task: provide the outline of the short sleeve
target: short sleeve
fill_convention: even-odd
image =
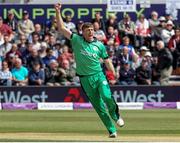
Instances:
[[[72,33],[71,36],[70,40],[72,45],[72,49],[73,48],[78,45],[78,44],[81,40],[81,36],[78,35],[74,33]]]

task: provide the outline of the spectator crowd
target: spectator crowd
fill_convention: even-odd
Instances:
[[[142,14],[138,17],[136,21],[132,21],[130,15],[124,14],[123,20],[117,21],[116,15],[110,14],[108,20],[103,19],[100,12],[95,13],[95,18],[91,20],[94,26],[94,37],[105,45],[110,59],[111,59],[116,71],[116,75],[106,69],[102,62],[103,68],[108,80],[111,85],[168,85],[171,74],[180,74],[180,28],[178,24],[173,21],[171,15],[159,16],[156,11],[152,11],[149,18]],[[53,16],[44,23],[34,23],[29,17],[28,11],[24,10],[22,19],[16,19],[14,13],[10,10],[6,19],[0,18],[0,85],[9,86],[13,85],[18,86],[35,85],[62,86],[79,85],[80,83],[75,71],[76,65],[71,47],[70,41],[58,33],[57,27],[56,18]],[[75,24],[72,20],[72,16],[67,14],[65,17],[64,22],[65,26],[73,32],[82,35],[82,26],[85,21],[79,21]]]

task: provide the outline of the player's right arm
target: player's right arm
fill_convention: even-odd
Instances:
[[[56,17],[57,21],[58,31],[62,34],[68,39],[70,40],[72,33],[71,31],[64,26],[64,22],[60,13],[61,9],[61,4],[58,3],[57,5],[56,3],[54,7],[56,12]]]

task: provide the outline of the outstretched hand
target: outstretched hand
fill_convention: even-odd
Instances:
[[[54,5],[54,7],[56,11],[60,11],[61,10],[61,6],[63,6],[59,3],[58,3]]]

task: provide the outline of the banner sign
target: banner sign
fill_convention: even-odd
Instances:
[[[128,103],[125,102],[121,103],[117,103],[120,110],[124,110],[122,109],[129,110],[142,110],[144,105],[144,103],[136,102],[130,102]]]
[[[161,103],[153,102],[148,102],[144,103],[144,109],[156,109],[154,108],[161,109],[176,109],[177,107],[176,102],[159,102]]]
[[[6,18],[7,16],[8,10],[13,10],[13,11],[15,14],[15,18],[20,19],[22,19],[23,10],[27,10],[29,12],[30,18],[30,19],[34,21],[34,23],[39,23],[43,25],[44,24],[53,16],[55,15],[55,11],[53,7],[53,5],[9,5],[2,4],[4,5],[0,5],[0,13],[3,18]],[[106,20],[108,16],[109,13],[107,9],[107,5],[105,4],[95,4],[97,5],[92,4],[88,4],[88,5],[83,4],[81,5],[63,5],[62,10],[62,16],[65,17],[65,14],[71,14],[72,16],[72,21],[76,23],[80,20],[87,21],[91,21],[92,17],[93,19],[96,12],[100,12],[103,17],[104,20]],[[141,13],[145,14],[146,17],[149,18],[152,11],[157,11],[159,15],[160,16],[164,15],[166,10],[166,4],[151,4],[151,8],[141,8],[139,3],[137,6],[136,4],[136,11],[134,12],[130,12],[129,15],[130,15],[132,20],[136,20],[138,15],[142,14]],[[123,18],[124,12],[117,12],[116,14],[118,23]],[[177,14],[177,20],[180,21],[180,9],[178,9]],[[136,0],[132,0],[134,5],[134,1]],[[114,0],[114,1],[118,1],[117,0]],[[119,1],[121,1],[122,0],[118,0]],[[127,1],[129,0],[124,0]]]
[[[108,11],[117,12],[135,12],[136,10],[136,0],[107,0]]]
[[[14,87],[0,87],[0,103],[34,103],[55,102],[72,102],[85,103],[89,102],[88,98],[83,91],[80,86],[62,87],[31,87],[33,86],[25,87],[16,87],[12,86]],[[180,101],[180,93],[179,86],[112,86],[111,88],[112,94],[114,97],[115,101],[120,102],[176,102]]]
[[[38,110],[73,110],[73,103],[38,103]]]
[[[37,104],[35,103],[2,103],[2,106],[3,110],[30,110],[37,109]]]

